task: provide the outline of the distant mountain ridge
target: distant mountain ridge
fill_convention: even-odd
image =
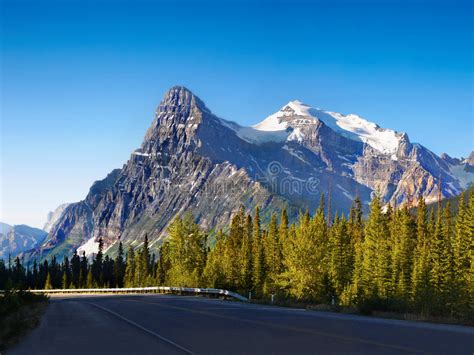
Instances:
[[[333,211],[346,212],[357,194],[366,205],[374,192],[380,194],[384,201],[399,205],[406,202],[412,204],[420,194],[430,201],[437,199],[440,192],[443,197],[456,196],[474,180],[474,175],[470,170],[473,165],[470,158],[463,160],[438,156],[420,144],[411,143],[407,134],[384,129],[356,115],[346,115],[312,108],[298,101],[292,101],[256,125],[247,128],[215,116],[198,97],[184,87],[173,87],[166,94],[156,111],[155,117],[140,148],[133,152],[124,167],[113,171],[104,179],[95,183],[84,200],[67,206],[60,215],[42,246],[29,253],[29,257],[70,254],[76,247],[91,253],[95,249],[98,237],[102,237],[107,248],[114,246],[119,239],[130,245],[139,245],[144,235],[148,234],[152,247],[158,245],[172,219],[181,212],[190,211],[204,228],[211,230],[228,223],[232,215],[242,205],[250,211],[259,206],[265,211],[279,211],[285,207],[292,218],[307,207],[312,212],[318,204],[321,191],[330,196],[330,207]]]
[[[22,253],[41,246],[47,236],[47,232],[43,231],[43,230],[25,225],[16,225],[12,226],[5,223],[0,223],[1,227],[0,232],[0,259],[8,260],[9,256],[13,258]]]

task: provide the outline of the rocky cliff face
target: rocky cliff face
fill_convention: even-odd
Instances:
[[[67,208],[69,204],[65,203],[58,206],[54,211],[50,211],[47,216],[47,219],[44,226],[43,225],[43,230],[48,233],[49,233],[56,223],[60,218],[65,209]]]
[[[441,187],[443,196],[453,196],[462,190],[464,184],[455,174],[458,163],[441,158],[420,145],[410,143],[407,135],[383,129],[355,115],[345,115],[313,109],[297,101],[290,102],[279,111],[253,127],[243,127],[235,123],[216,117],[199,98],[182,86],[170,89],[156,110],[155,118],[142,143],[123,167],[112,172],[104,179],[95,183],[84,200],[67,206],[52,227],[44,244],[30,253],[30,257],[43,257],[53,252],[58,255],[70,254],[76,247],[91,253],[98,238],[103,237],[107,249],[121,239],[127,244],[138,245],[145,233],[150,237],[152,247],[158,245],[168,225],[175,216],[189,210],[203,227],[210,230],[228,223],[232,214],[242,206],[252,211],[258,204],[265,211],[279,211],[286,207],[293,218],[302,209],[315,209],[321,192],[331,195],[331,211],[346,212],[356,194],[367,204],[372,193],[377,192],[388,202],[410,202],[420,194],[433,199]]]

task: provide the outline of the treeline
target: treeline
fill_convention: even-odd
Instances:
[[[81,257],[75,252],[71,259],[66,256],[60,264],[55,256],[38,264],[35,259],[32,264],[25,267],[18,256],[13,262],[9,259],[8,266],[0,259],[0,289],[56,289],[130,287],[147,286],[156,284],[156,266],[155,255],[150,254],[147,235],[143,244],[137,253],[131,246],[125,256],[122,242],[119,243],[117,256],[113,259],[103,253],[103,240],[99,238],[98,252],[89,260],[84,251]]]
[[[53,258],[25,269],[18,258],[7,266],[0,261],[0,288],[7,283],[32,288],[131,287],[159,285],[224,288],[247,294],[251,292],[253,298],[267,298],[273,295],[276,299],[357,307],[363,311],[379,310],[439,315],[472,320],[474,316],[474,188],[460,197],[457,211],[453,214],[450,202],[443,206],[427,207],[422,197],[415,212],[405,206],[396,209],[390,206],[384,209],[378,196],[372,200],[367,218],[363,218],[361,201],[356,198],[348,216],[336,214],[332,219],[325,215],[324,198],[312,217],[308,211],[301,215],[296,223],[289,224],[285,210],[278,216],[273,214],[267,226],[261,225],[259,208],[251,217],[243,208],[233,218],[225,232],[218,231],[213,249],[208,247],[207,236],[194,221],[190,214],[175,219],[169,227],[169,238],[161,245],[158,259],[150,252],[147,237],[137,251],[130,247],[125,255],[121,242],[116,258],[112,259],[102,253],[102,240],[99,241],[99,251],[89,263],[85,255],[66,258],[60,264]]]
[[[267,297],[272,294],[283,299],[293,299],[306,302],[355,306],[364,311],[378,310],[448,316],[463,319],[474,319],[474,188],[470,188],[469,197],[464,192],[460,197],[457,212],[453,214],[450,202],[428,209],[423,198],[419,199],[416,214],[405,206],[395,209],[389,205],[385,211],[378,196],[372,200],[368,217],[364,221],[360,199],[356,198],[348,216],[337,215],[329,222],[324,213],[324,200],[312,218],[308,212],[300,216],[298,222],[290,225],[284,211],[278,220],[275,214],[266,228],[261,228],[258,209],[253,218],[242,211],[233,218],[228,235],[219,233],[216,244],[208,256],[206,265],[202,273],[202,284],[232,289],[242,292],[251,290],[256,297]],[[165,257],[173,247],[171,241],[163,246],[166,250]],[[172,271],[174,262],[172,258],[168,264]]]
[[[120,244],[118,255],[115,259],[103,255],[103,243],[101,239],[99,242],[99,250],[90,263],[84,252],[81,257],[75,252],[71,259],[65,256],[62,262],[58,262],[55,256],[38,264],[36,260],[30,263],[25,266],[17,256],[12,263],[11,259],[6,266],[4,261],[0,259],[0,288],[5,289],[55,289],[109,287],[122,287],[123,283],[125,266],[124,255],[122,245]]]

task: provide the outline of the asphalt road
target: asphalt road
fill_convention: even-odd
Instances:
[[[474,328],[412,322],[273,307],[193,297],[153,295],[111,296],[79,296],[63,298],[52,298],[39,327],[26,336],[19,344],[6,353],[31,355],[36,354],[187,354],[324,354],[328,353],[391,354],[421,353],[440,354],[474,354]]]

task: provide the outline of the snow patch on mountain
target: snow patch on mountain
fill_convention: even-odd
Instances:
[[[287,140],[290,141],[294,140],[295,141],[302,142],[304,138],[304,134],[302,133],[300,128],[297,127],[289,134]]]
[[[281,148],[284,150],[285,150],[291,155],[300,160],[306,164],[311,165],[308,161],[307,161],[296,151],[292,148],[288,147],[286,144]]]
[[[346,197],[351,201],[355,200],[354,199],[354,196],[351,194],[343,187],[341,185],[337,184],[337,186],[339,189],[344,195]]]
[[[77,249],[77,253],[82,256],[83,252],[85,252],[86,256],[90,256],[94,254],[97,254],[99,250],[99,242],[95,240],[97,239],[94,237],[92,237],[89,239],[82,245]]]
[[[402,136],[403,135],[392,130],[380,128],[377,124],[368,121],[355,114],[343,115],[339,113],[327,111],[314,110],[311,111],[315,114],[314,115],[335,131],[343,135],[348,138],[355,140],[359,139],[370,146],[384,154],[396,154]]]
[[[261,144],[269,142],[284,142],[288,138],[289,132],[284,128],[281,130],[259,130],[252,127],[245,127],[241,126],[234,122],[220,119],[221,123],[235,132],[239,138],[249,143],[256,144]]]
[[[285,131],[287,127],[287,122],[282,121],[281,119],[282,115],[279,115],[280,111],[268,117],[261,122],[251,127],[258,131],[272,132],[277,131]]]
[[[140,150],[139,149],[135,150],[133,153],[132,151],[132,155],[147,157],[150,157],[151,155],[147,153],[144,153]]]

